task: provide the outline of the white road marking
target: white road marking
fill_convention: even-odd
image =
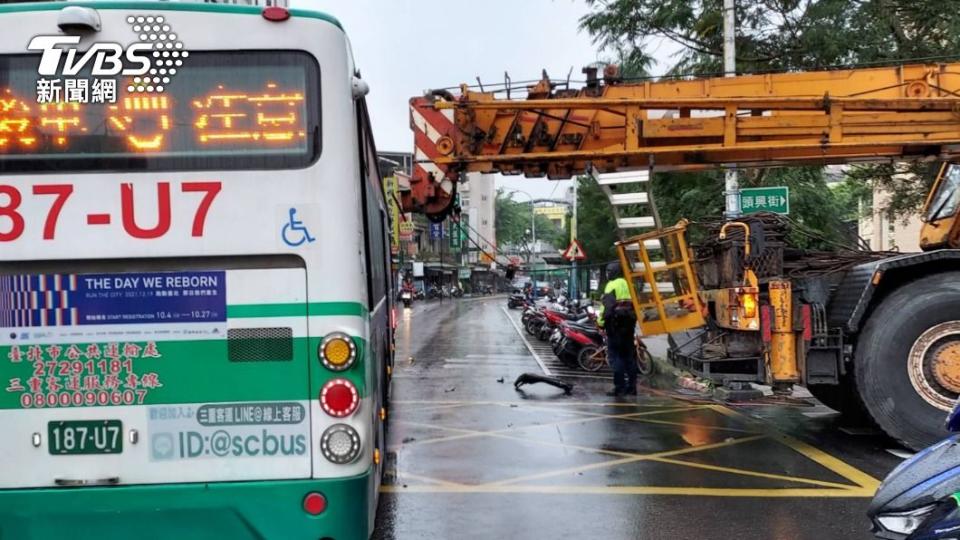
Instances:
[[[511,323],[527,348],[538,364],[545,375],[552,376],[552,372],[547,367],[526,338],[523,331],[504,306],[500,306],[501,310],[503,313]]]

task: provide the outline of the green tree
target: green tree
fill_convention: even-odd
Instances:
[[[736,43],[738,73],[819,69],[847,65],[945,60],[960,57],[960,12],[956,3],[939,0],[738,0]],[[581,27],[589,32],[600,47],[621,59],[648,59],[648,49],[664,39],[683,46],[667,75],[713,75],[722,72],[722,0],[585,0],[592,10],[581,19]],[[890,204],[882,209],[893,218],[913,213],[923,201],[931,180],[926,165],[911,165],[909,170],[919,174],[905,177],[902,169],[887,165],[862,165],[851,169],[850,181],[883,188],[891,193]],[[816,194],[820,182],[809,173],[784,173],[801,180],[793,208],[811,208],[803,197]],[[682,193],[694,212],[712,206],[712,202]],[[672,204],[660,197],[659,204]],[[858,191],[840,191],[845,196]]]
[[[753,72],[821,68],[853,63],[884,62],[957,56],[960,52],[960,12],[954,3],[940,0],[738,0],[736,42],[738,72]],[[643,57],[655,39],[667,39],[684,47],[672,72],[701,74],[721,73],[723,48],[722,0],[586,0],[593,10],[582,18],[581,24],[602,48],[616,52],[619,57]]]
[[[513,192],[498,189],[495,198],[495,226],[498,243],[522,246],[522,249],[529,249],[531,228],[531,209],[530,202],[525,200],[517,201],[513,199]],[[535,215],[536,236],[538,241],[549,244],[558,249],[562,249],[566,247],[569,236],[569,231],[558,228],[546,215]]]
[[[790,191],[791,216],[799,226],[790,233],[789,241],[793,246],[822,249],[829,249],[832,243],[853,244],[858,240],[852,235],[850,224],[858,218],[858,203],[867,191],[862,184],[845,183],[833,189],[828,186],[826,174],[821,167],[796,167],[775,169],[759,169],[741,172],[741,187],[787,186]],[[686,218],[695,225],[701,222],[715,222],[722,219],[724,202],[723,195],[723,171],[707,171],[698,173],[662,173],[654,175],[653,192],[664,225],[669,225]],[[703,228],[693,226],[690,232],[691,242],[702,240]],[[814,230],[821,240],[813,238],[800,230]]]
[[[618,239],[617,234],[617,226],[607,198],[593,178],[589,176],[583,176],[576,179],[578,183],[577,190],[578,218],[578,239],[583,246],[588,256],[587,263],[599,263],[615,259],[617,256],[614,244]]]
[[[495,227],[498,244],[519,244],[525,235],[525,230],[530,227],[529,207],[511,199],[513,194],[498,188],[495,197]]]

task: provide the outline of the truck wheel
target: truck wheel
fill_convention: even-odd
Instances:
[[[881,429],[907,447],[918,450],[946,436],[944,421],[960,393],[960,273],[946,273],[921,278],[894,291],[881,302],[865,325],[858,341],[855,362],[855,377],[859,394],[868,412]]]
[[[851,377],[845,376],[836,385],[820,384],[806,386],[812,395],[825,405],[830,408],[841,413],[845,421],[857,424],[869,424],[870,420],[865,411],[863,405],[857,395],[857,388]]]

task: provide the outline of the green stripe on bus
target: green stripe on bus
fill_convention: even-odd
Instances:
[[[70,2],[48,2],[12,4],[0,5],[0,14],[9,13],[58,10],[70,6],[80,6],[101,9],[162,10],[167,11],[211,12],[217,13],[261,15],[263,7],[251,6],[199,3],[141,1],[143,2],[119,1],[72,1]],[[342,24],[334,17],[325,13],[311,10],[299,9],[289,9],[292,17],[312,18],[328,22],[343,30]]]
[[[122,358],[109,360],[106,343],[99,342],[100,359],[89,359],[84,356],[73,362],[67,359],[69,345],[61,345],[58,361],[51,361],[47,345],[42,346],[42,365],[28,358],[29,345],[20,346],[21,361],[12,362],[11,346],[0,347],[0,409],[47,408],[51,395],[64,400],[64,406],[74,407],[74,394],[80,394],[81,406],[99,405],[85,402],[88,394],[99,400],[102,392],[109,405],[165,405],[183,403],[199,403],[302,400],[315,398],[323,384],[333,378],[345,378],[353,382],[362,398],[367,395],[367,343],[359,337],[353,338],[358,347],[356,364],[346,371],[337,373],[324,368],[317,355],[321,337],[297,337],[292,339],[292,358],[271,360],[230,359],[230,345],[227,339],[146,342],[142,341],[116,342],[121,355],[127,346],[139,347],[129,364]],[[89,342],[76,347],[85,354]],[[156,357],[144,357],[148,349]],[[39,385],[39,392],[33,392],[33,385]],[[87,378],[88,374],[93,376],[92,385]]]
[[[239,304],[227,306],[227,318],[283,317],[314,316],[350,316],[365,317],[368,313],[366,307],[359,303],[353,302],[322,302],[305,304],[299,303],[255,304]]]

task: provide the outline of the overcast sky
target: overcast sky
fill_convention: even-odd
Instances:
[[[409,127],[407,103],[410,97],[422,95],[425,89],[454,86],[464,82],[474,84],[478,76],[485,82],[502,82],[505,70],[514,81],[537,79],[544,68],[552,78],[565,78],[572,67],[574,80],[582,80],[581,67],[606,57],[599,54],[588,35],[578,30],[578,19],[589,10],[584,0],[491,0],[475,1],[453,0],[291,0],[291,6],[323,10],[339,19],[351,40],[356,61],[371,89],[368,99],[377,146],[381,150],[412,151],[413,137]],[[564,186],[544,179],[526,179],[514,177],[502,180],[505,187],[528,191],[536,197],[562,197]]]

